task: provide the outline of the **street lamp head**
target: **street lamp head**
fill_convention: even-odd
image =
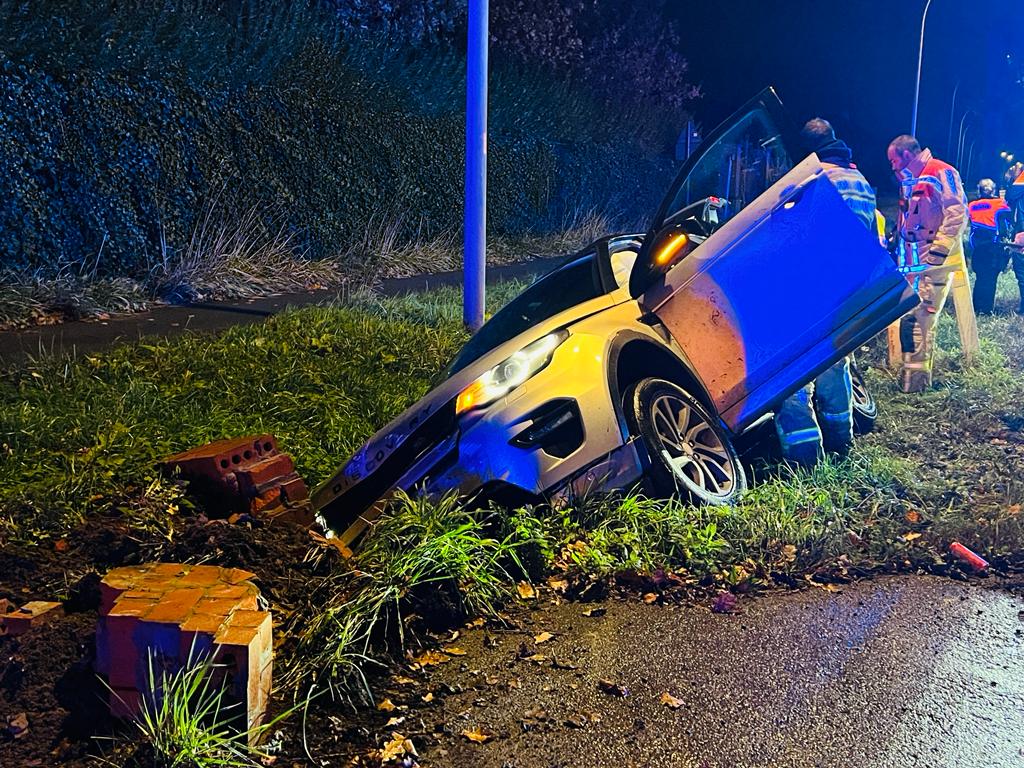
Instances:
[[[1000,151],[1000,157],[1004,159],[1005,159],[1008,157],[1008,153],[1006,151],[1002,151],[1001,153]]]

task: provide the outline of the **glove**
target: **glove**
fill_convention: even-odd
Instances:
[[[932,246],[924,256],[923,261],[930,266],[942,266],[949,254],[948,248],[940,246]]]

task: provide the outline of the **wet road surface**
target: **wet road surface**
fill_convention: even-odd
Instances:
[[[446,664],[428,667],[432,688],[441,694],[432,704],[411,709],[404,733],[413,733],[415,721],[433,734],[419,749],[422,765],[509,768],[676,766],[680,768],[812,768],[1024,767],[1024,600],[1010,591],[926,577],[896,577],[844,586],[839,594],[815,590],[740,599],[738,614],[715,614],[703,607],[646,605],[638,600],[608,603],[605,616],[585,618],[586,604],[544,602],[520,617],[521,631],[468,630],[454,642],[468,653]],[[602,678],[629,690],[623,698],[598,690]],[[460,734],[475,728],[494,737],[485,744],[472,743]],[[665,692],[679,700],[675,710],[660,702]],[[546,630],[556,638],[537,645],[533,637]],[[545,656],[533,661],[520,658],[523,654]],[[445,682],[457,692],[444,696]]]

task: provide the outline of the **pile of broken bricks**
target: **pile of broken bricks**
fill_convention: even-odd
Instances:
[[[204,499],[208,508],[222,511],[232,523],[247,515],[272,520],[288,520],[308,526],[313,524],[313,512],[307,487],[296,471],[291,457],[279,450],[276,439],[268,433],[221,440],[170,456],[160,464],[164,470],[189,482],[189,493]]]
[[[0,599],[0,635],[18,636],[47,621],[64,615],[62,604],[57,602],[39,601],[28,602],[19,608],[12,609],[7,599]]]
[[[96,671],[105,677],[110,688],[110,714],[123,718],[139,716],[143,702],[163,673],[172,673],[210,658],[231,700],[245,709],[244,727],[251,730],[263,722],[271,687],[273,654],[271,613],[258,608],[259,589],[249,581],[255,576],[247,571],[212,566],[153,563],[147,565],[117,568],[106,574],[101,584],[100,616],[96,638]]]
[[[273,640],[271,613],[259,607],[259,591],[251,581],[254,574],[239,569],[169,563],[152,563],[114,569],[103,578],[96,641],[96,671],[104,677],[110,689],[109,703],[112,716],[123,718],[137,717],[161,676],[210,658],[217,684],[223,683],[230,703],[239,705],[240,723],[253,738],[264,718],[272,684]],[[189,491],[212,515],[233,522],[253,519],[290,521],[309,527],[314,522],[309,493],[290,456],[281,452],[273,435],[264,434],[221,440],[171,456],[160,463],[164,471],[189,482]],[[60,602],[32,601],[16,609],[0,599],[0,635],[18,636],[65,613]]]

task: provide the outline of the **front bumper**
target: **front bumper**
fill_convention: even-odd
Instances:
[[[451,492],[482,499],[494,498],[508,504],[532,502],[551,495],[570,496],[622,487],[637,481],[644,470],[633,441],[624,441],[616,408],[608,389],[604,338],[583,334],[570,337],[555,353],[548,366],[504,398],[484,408],[457,416],[453,399],[418,426],[410,435],[366,476],[318,506],[321,516],[348,548],[380,514],[388,498],[398,490],[436,496]]]

